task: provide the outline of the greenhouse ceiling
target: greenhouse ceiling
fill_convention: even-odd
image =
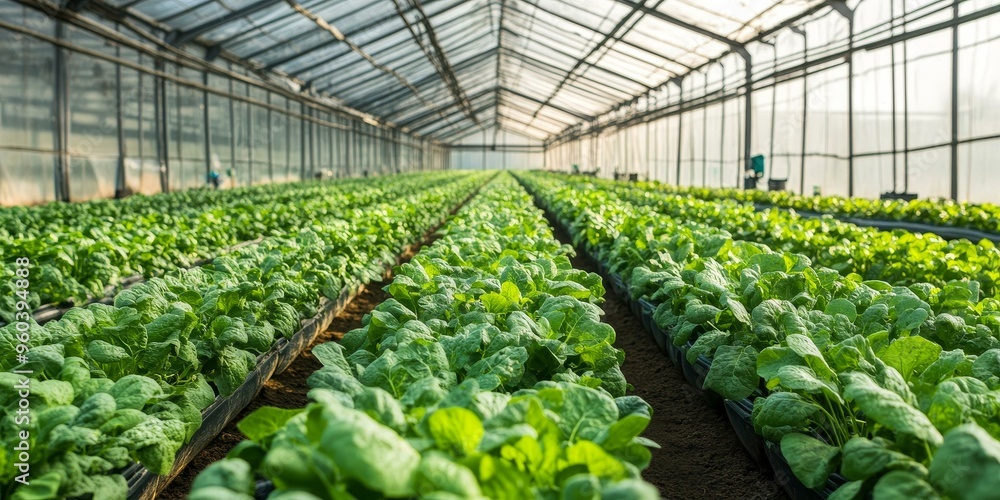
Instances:
[[[262,68],[297,79],[315,92],[335,97],[348,106],[383,119],[410,132],[448,143],[494,125],[540,141],[609,111],[614,106],[656,88],[738,48],[761,33],[830,2],[822,0],[594,0],[583,2],[558,0],[105,0],[105,3],[171,30],[166,40],[176,46],[194,42],[210,47],[213,54],[224,52]]]

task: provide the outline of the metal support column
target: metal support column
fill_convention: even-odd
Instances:
[[[300,145],[300,154],[299,158],[300,166],[300,180],[306,180],[306,121],[305,115],[306,113],[306,108],[305,104],[300,102],[300,125],[299,129]]]
[[[682,78],[675,78],[670,81],[677,86],[680,94],[679,103],[679,109],[681,110],[678,114],[678,140],[676,172],[675,185],[680,186],[680,181],[682,165],[682,153],[683,123],[684,115],[683,111],[684,103],[684,96],[682,82],[683,82]]]
[[[951,69],[951,125],[950,164],[951,176],[950,195],[951,199],[957,201],[959,197],[958,166],[958,150],[959,146],[958,117],[959,95],[958,87],[959,71],[959,25],[952,26]],[[952,7],[953,19],[960,18],[959,0],[954,0]]]
[[[203,91],[203,132],[205,163],[205,180],[207,183],[208,176],[212,170],[211,145],[210,117],[209,94],[207,91]],[[209,83],[208,71],[202,72],[202,84],[207,87]]]
[[[751,54],[740,46],[736,51],[742,58],[744,62],[745,77],[744,110],[744,133],[743,144],[744,170],[752,169],[751,149],[752,141],[752,126],[753,104],[752,98],[753,92],[753,66]],[[743,184],[739,182],[737,187],[740,188]]]
[[[845,1],[838,0],[831,3],[831,7],[845,18],[848,23],[848,35],[849,33],[847,62],[848,74],[847,84],[848,88],[848,172],[849,176],[848,189],[848,197],[854,197],[855,174],[854,169],[854,88],[853,84],[854,74],[853,54],[854,48],[854,11],[848,7]]]
[[[253,104],[247,104],[247,139],[248,161],[247,183],[248,187],[254,184],[254,174],[256,158],[254,147],[256,142],[254,127],[253,112]],[[249,85],[248,84],[246,97],[250,98],[251,94]]]
[[[719,172],[720,188],[724,187],[724,177],[725,155],[726,146],[725,145],[725,118],[726,108],[725,110],[726,99],[723,98],[720,104],[721,109],[720,116],[721,125],[720,138],[720,155]],[[722,69],[722,89],[723,95],[725,95],[726,75],[726,71],[724,63],[721,60],[719,63]],[[707,185],[707,180],[705,184]]]
[[[124,134],[123,100],[122,89],[122,69],[121,65],[115,65],[116,81],[116,118],[117,130],[118,152],[115,197],[120,198],[124,196],[127,185],[125,177],[126,173],[125,166],[126,150]],[[116,57],[121,57],[121,46],[116,44]]]
[[[167,127],[166,102],[166,80],[158,76],[154,76],[155,81],[154,94],[154,112],[156,123],[157,149],[157,154],[160,171],[160,175],[161,191],[165,193],[170,192],[169,177],[170,173],[169,164],[168,131]],[[165,65],[162,59],[156,59],[154,66],[156,70],[163,72]]]
[[[235,103],[233,98],[234,90],[233,80],[229,78],[229,94],[228,98],[229,118],[230,158],[230,164],[227,170],[235,175],[237,163],[236,148],[236,133],[235,122],[236,118],[235,109]],[[235,183],[235,178],[232,182]]]
[[[708,106],[703,106],[703,125],[702,148],[702,187],[707,187],[707,139],[708,127],[707,123],[708,119]],[[704,74],[705,78],[705,83],[703,95],[708,95],[708,74],[707,69]],[[694,168],[692,164],[692,180],[694,175]]]
[[[267,110],[267,134],[266,138],[268,147],[267,162],[268,160],[268,168],[269,182],[274,182],[273,146],[273,139],[272,110],[270,106],[272,103],[272,94],[268,92],[266,101],[269,106]]]
[[[55,199],[63,201],[70,201],[69,184],[70,159],[68,149],[69,124],[68,91],[68,78],[67,69],[68,65],[66,49],[56,46],[55,51],[55,73],[54,78],[55,90],[55,100],[54,117],[56,126],[55,147],[58,152],[58,159],[55,165],[54,179],[55,183]],[[65,37],[65,27],[63,21],[56,21],[56,37],[61,40]]]
[[[805,181],[806,159],[807,136],[808,118],[808,73],[805,71],[802,77],[803,88],[802,92],[803,100],[801,120],[800,128],[802,132],[801,136],[800,165],[800,194],[805,196]],[[808,64],[808,40],[806,31],[793,25],[790,29],[793,33],[801,34],[803,41],[804,62]]]

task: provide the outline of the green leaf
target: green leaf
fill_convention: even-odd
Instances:
[[[941,498],[931,485],[911,473],[903,471],[890,471],[878,480],[872,492],[874,498],[881,500],[905,500],[920,499],[935,500]]]
[[[941,346],[920,336],[898,338],[877,354],[885,363],[894,368],[908,381],[923,371],[938,359],[940,354],[943,350]]]
[[[265,406],[256,410],[239,422],[237,426],[240,431],[249,439],[258,443],[263,442],[268,437],[283,427],[290,419],[299,414],[302,413],[303,409],[287,409]]]
[[[154,397],[162,394],[162,390],[159,384],[152,379],[141,375],[127,375],[116,382],[108,392],[115,400],[118,409],[135,409],[140,410]]]
[[[334,368],[346,374],[351,374],[352,370],[345,356],[343,346],[336,342],[327,342],[322,344],[314,346],[311,351],[312,355],[318,359],[325,367]]]
[[[853,437],[843,447],[842,457],[841,474],[849,480],[864,480],[879,474],[890,465],[901,462],[912,461],[907,455],[888,449],[885,442],[878,440],[872,440],[862,437]]]
[[[910,435],[926,441],[933,446],[939,446],[942,442],[942,437],[924,413],[908,404],[895,392],[877,386],[871,378],[863,373],[852,372],[840,375],[846,383],[843,393],[845,400],[854,401],[870,420],[894,431]]]
[[[87,355],[97,363],[105,364],[116,363],[125,359],[130,358],[130,354],[126,349],[109,343],[103,340],[97,339],[88,343],[87,348]]]
[[[420,455],[411,445],[389,428],[379,424],[362,412],[348,409],[338,409],[319,412],[315,415],[323,421],[324,426],[318,449],[331,459],[346,478],[355,480],[372,490],[391,497],[414,496],[414,479],[421,460]],[[391,464],[385,461],[391,456]]]
[[[821,407],[797,394],[788,392],[777,392],[764,397],[755,398],[752,414],[754,429],[766,439],[776,443],[780,442],[784,435],[795,432],[805,432],[811,428],[814,417],[821,413]]]
[[[252,495],[254,488],[253,474],[248,463],[239,459],[224,459],[209,465],[196,477],[191,486],[192,491],[210,487],[221,487],[231,492]]]
[[[479,484],[473,472],[467,467],[451,460],[443,454],[431,452],[424,455],[416,472],[414,483],[416,494],[423,497],[435,492],[445,492],[463,498],[476,498],[481,496]]]
[[[839,448],[828,445],[810,436],[798,433],[791,433],[782,437],[780,445],[781,451],[796,477],[808,488],[819,489],[825,485],[830,474],[836,470],[839,462]]]
[[[841,314],[847,316],[850,321],[854,322],[858,315],[857,309],[855,304],[849,300],[842,298],[835,298],[828,303],[825,309],[825,313],[830,315]]]
[[[478,446],[484,435],[484,431],[482,423],[475,413],[464,408],[452,407],[434,411],[428,418],[428,428],[431,436],[435,441],[438,448],[460,456],[467,456],[472,454]]]
[[[722,345],[717,350],[713,362],[704,382],[706,388],[713,390],[727,399],[741,399],[750,396],[757,387],[759,382],[759,378],[756,372],[757,358],[758,351],[750,346],[740,346]]]
[[[614,480],[624,479],[628,475],[628,471],[620,461],[607,453],[603,448],[591,441],[581,440],[569,447],[566,451],[566,459],[569,465],[584,464],[590,473],[603,479]]]
[[[935,454],[929,468],[929,482],[947,497],[958,499],[983,499],[994,498],[1000,489],[1000,443],[975,424],[967,424],[954,428],[946,434],[944,441]]]

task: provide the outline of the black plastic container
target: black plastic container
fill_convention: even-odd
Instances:
[[[752,423],[752,417],[753,403],[747,398],[740,400],[725,400],[724,406],[730,422],[740,441],[757,464],[764,470],[771,470],[771,465],[765,451],[765,443],[762,437],[756,433]]]
[[[765,442],[765,452],[773,470],[775,482],[782,486],[791,498],[798,500],[826,500],[838,488],[847,482],[846,478],[835,473],[831,475],[826,484],[821,490],[814,490],[807,487],[796,478],[789,465],[781,452],[779,445],[769,442]]]
[[[276,489],[274,485],[271,481],[268,480],[256,481],[254,495],[255,500],[266,500],[269,495]]]
[[[621,276],[617,275],[618,274],[609,273],[608,276],[610,280],[612,291],[615,295],[621,299],[627,300],[627,295],[625,290],[625,286],[622,280]]]
[[[704,387],[704,382],[711,367],[712,361],[703,355],[699,355],[695,362],[691,363],[687,360],[686,353],[692,347],[692,343],[688,342],[682,349],[679,349],[680,361],[685,379],[694,387],[702,392],[705,399],[711,406],[721,409],[724,399],[718,394],[711,390]]]

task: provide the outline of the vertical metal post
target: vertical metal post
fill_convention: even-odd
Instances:
[[[306,120],[305,116],[306,112],[306,107],[304,103],[300,101],[300,127],[299,131],[300,143],[300,154],[299,158],[300,166],[300,180],[307,180],[306,171]]]
[[[160,168],[160,173],[161,191],[167,194],[170,190],[169,179],[170,174],[169,161],[169,136],[166,111],[166,81],[159,76],[155,76],[154,99],[154,111],[156,123],[157,137],[157,152]],[[162,72],[166,66],[162,59],[157,59],[154,65],[155,69]]]
[[[896,48],[894,44],[889,47],[890,53],[891,83],[892,90],[891,95],[892,102],[891,107],[892,121],[891,126],[892,140],[891,138],[892,157],[892,180],[893,192],[896,192],[898,188],[898,165],[897,123],[896,117],[897,109],[897,102],[896,92],[897,88],[896,67]],[[890,36],[896,36],[896,28],[897,18],[895,14],[895,1],[889,2],[890,16]]]
[[[855,191],[855,173],[854,162],[855,164],[854,129],[855,118],[854,111],[854,64],[853,60],[854,36],[854,17],[853,10],[848,18],[849,30],[849,41],[848,48],[849,52],[848,61],[848,135],[848,152],[849,150],[848,165],[849,177],[848,196],[853,198]]]
[[[55,59],[54,90],[55,96],[54,119],[56,125],[55,146],[58,153],[58,159],[54,167],[55,199],[63,201],[70,201],[69,182],[70,159],[68,150],[69,134],[68,79],[67,67],[68,63],[66,49],[56,46],[55,51]],[[61,40],[65,38],[65,27],[63,22],[56,20],[56,37]]]
[[[959,25],[952,26],[952,40],[951,55],[952,59],[951,70],[951,130],[950,157],[951,187],[950,191],[951,199],[957,201],[959,197],[958,166],[959,133],[958,128],[959,123],[958,118],[959,94],[958,88],[959,70]],[[956,19],[960,17],[959,0],[954,0],[952,7],[953,18]]]
[[[720,146],[719,178],[720,182],[719,186],[721,189],[724,185],[725,145],[725,115],[726,111],[725,106],[726,100],[723,98],[720,105],[721,106],[720,117],[721,117]],[[724,63],[720,61],[720,65],[723,74],[722,79],[722,87],[723,97],[725,94],[726,72]],[[707,180],[705,184],[707,185]]]
[[[203,132],[205,163],[205,180],[207,183],[208,176],[212,169],[211,149],[211,130],[209,93],[203,90]],[[209,76],[207,71],[202,72],[202,84],[207,87],[209,84]]]
[[[681,97],[680,108],[681,110],[678,114],[678,139],[677,144],[678,146],[677,151],[676,176],[675,181],[677,186],[680,186],[680,181],[682,165],[682,153],[683,149],[682,145],[683,133],[683,119],[685,115],[683,111],[683,93]]]
[[[708,125],[707,127],[708,107],[706,104],[703,108],[703,121],[702,152],[702,185],[703,187],[707,186],[707,139]],[[708,73],[706,68],[705,74],[705,83],[703,95],[707,96],[708,92]],[[692,178],[693,176],[693,170],[692,172]]]
[[[284,145],[285,153],[285,180],[288,180],[292,168],[291,155],[292,144],[291,143],[291,128],[290,126],[291,118],[287,113],[291,105],[291,101],[286,99],[285,106],[286,113],[283,119],[286,138]]]
[[[228,79],[229,92],[230,96],[227,96],[229,113],[229,127],[230,149],[230,160],[229,171],[235,175],[237,166],[236,145],[236,129],[235,124],[236,116],[234,99],[232,97],[234,94],[234,83],[232,79]],[[232,183],[235,183],[235,179],[233,179]]]
[[[772,166],[772,169],[776,162],[775,154],[776,128],[777,93],[777,84],[772,84],[771,101],[770,139],[767,160]],[[778,58],[777,55],[777,46],[776,42],[763,42],[771,45],[773,54],[772,65],[772,71],[776,71]],[[792,30],[796,29],[794,26]],[[789,172],[790,174],[790,165]]]
[[[122,70],[121,65],[115,64],[116,82],[116,116],[118,148],[118,156],[116,178],[116,188],[115,197],[119,198],[123,196],[127,185],[125,177],[125,159],[127,154],[124,135],[123,99],[122,88]],[[116,57],[121,58],[121,46],[116,44]]]
[[[266,101],[269,106],[266,112],[267,131],[266,132],[266,140],[268,148],[267,152],[268,174],[268,182],[274,182],[273,146],[273,138],[272,119],[273,115],[270,106],[272,103],[272,94],[268,90]]]
[[[848,197],[853,197],[855,180],[854,171],[854,88],[853,84],[854,76],[853,52],[854,48],[854,11],[848,7],[846,2],[837,1],[830,4],[833,9],[840,14],[847,20],[849,29],[848,52],[847,67],[848,65],[848,78],[847,82],[848,88],[848,148],[849,152],[848,159],[848,171],[849,175],[848,192]]]
[[[646,174],[646,180],[650,180],[651,146],[652,141],[651,136],[651,123],[646,121],[646,156],[645,160]]]
[[[745,91],[744,96],[745,100],[744,105],[744,129],[743,144],[744,170],[752,169],[751,149],[752,143],[752,135],[753,129],[752,125],[753,105],[753,63],[751,55],[744,48],[740,47],[736,52],[743,58],[744,64]],[[742,182],[738,182],[738,187],[742,186]]]
[[[256,158],[255,150],[256,140],[254,129],[254,120],[253,105],[248,103],[246,107],[247,111],[247,124],[248,122],[247,133],[248,162],[247,185],[250,186],[254,184],[254,174]],[[250,86],[247,84],[247,98],[251,96]]]
[[[309,133],[308,131],[309,149],[309,178],[315,178],[315,155],[316,151],[315,142],[315,123],[311,118],[308,122]],[[314,110],[310,107],[308,110],[308,114],[310,118],[315,116]]]
[[[908,58],[907,41],[902,41],[903,59],[903,138],[904,158],[903,162],[904,176],[903,182],[904,192],[909,192],[909,158],[910,154],[909,147],[909,112],[908,108],[909,100],[908,83],[909,79],[908,74]],[[906,2],[903,3],[904,32],[905,30]]]
[[[802,131],[801,137],[800,158],[800,194],[805,195],[806,150],[807,144],[808,112],[808,74],[807,72],[802,75],[803,88],[802,93],[803,102],[800,128]],[[801,35],[803,39],[803,44],[804,62],[808,63],[808,39],[806,31],[796,26],[790,28],[792,32]]]
[[[185,171],[185,165],[183,151],[183,133],[184,129],[183,114],[183,101],[181,97],[181,85],[174,84],[173,86],[175,91],[174,106],[177,127],[176,134],[176,141],[178,164],[178,174],[177,178],[180,182],[179,190],[184,190],[183,182]],[[175,65],[174,68],[175,72],[175,76],[179,76],[180,72],[180,68]]]

